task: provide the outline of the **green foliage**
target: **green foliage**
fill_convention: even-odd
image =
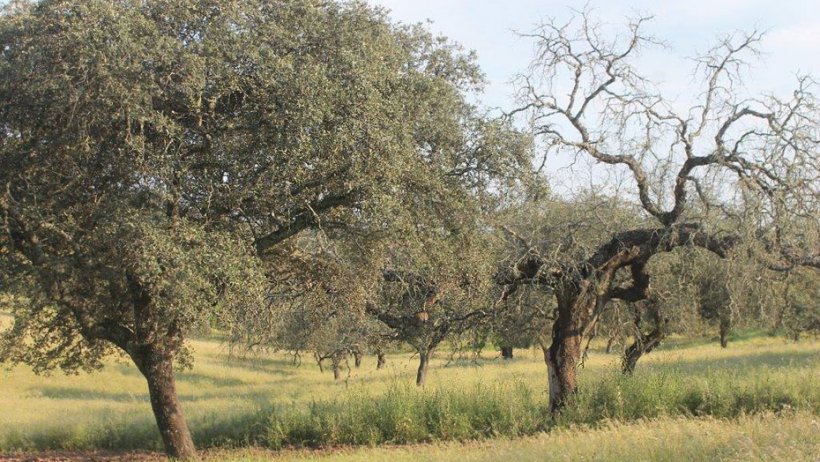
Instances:
[[[820,281],[816,272],[806,271],[792,273],[785,283],[783,306],[779,318],[785,328],[794,339],[798,339],[802,333],[812,333],[816,336],[820,331]]]
[[[82,314],[101,323],[115,316],[118,323],[139,329],[141,321],[125,303],[128,284],[138,284],[151,301],[147,316],[154,321],[154,332],[179,329],[182,336],[206,330],[216,321],[228,326],[237,313],[264,303],[263,295],[266,282],[263,274],[243,242],[224,234],[205,231],[197,225],[183,222],[163,223],[164,218],[135,215],[116,223],[100,223],[87,243],[96,258],[96,264],[116,277],[102,279],[110,285],[90,290],[95,269],[68,267],[61,275],[62,289],[83,293],[85,305]],[[58,367],[69,372],[82,368],[99,368],[102,357],[112,352],[110,346],[97,337],[83,338],[83,326],[78,314],[65,306],[52,303],[35,289],[29,299],[19,299],[11,307],[14,323],[12,328],[3,332],[0,357],[10,362],[31,364],[38,373]]]
[[[1,188],[0,262],[10,274],[27,278],[20,286],[35,290],[31,312],[14,311],[21,321],[12,338],[49,334],[66,345],[41,351],[50,365],[61,355],[70,356],[60,367],[97,367],[109,341],[127,352],[130,333],[141,336],[129,307],[147,297],[164,332],[174,331],[162,348],[178,351],[186,333],[214,321],[223,322],[236,340],[263,335],[280,322],[277,299],[250,310],[248,300],[237,300],[235,314],[211,307],[216,298],[227,306],[232,297],[256,297],[258,263],[248,263],[246,275],[234,261],[263,257],[275,291],[284,286],[312,296],[303,305],[321,301],[321,290],[353,286],[333,276],[339,257],[364,284],[347,294],[333,294],[333,304],[355,306],[381,269],[388,246],[414,247],[417,254],[444,235],[475,225],[480,203],[496,200],[529,169],[530,141],[502,121],[488,119],[466,101],[466,93],[479,89],[482,77],[471,54],[420,27],[390,24],[384,12],[361,3],[229,1],[214,0],[185,5],[176,2],[123,0],[112,2],[62,1],[14,4],[0,16],[0,182]],[[292,237],[309,228],[318,231],[308,249]],[[454,256],[445,251],[424,266],[436,266]],[[248,280],[247,288],[232,292],[231,278]],[[256,331],[248,335],[231,329],[243,325]]]

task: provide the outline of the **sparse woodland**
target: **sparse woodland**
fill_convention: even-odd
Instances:
[[[727,36],[691,62],[697,89],[691,102],[665,95],[637,64],[637,55],[665,43],[645,31],[649,16],[626,20],[617,34],[584,9],[565,22],[546,19],[522,38],[535,45],[532,63],[515,77],[516,101],[497,115],[477,104],[484,79],[473,54],[422,26],[395,23],[385,11],[356,1],[11,1],[0,12],[0,293],[0,360],[12,371],[73,373],[136,367],[166,454],[177,459],[197,459],[197,445],[329,446],[526,435],[568,423],[593,424],[597,419],[702,414],[724,417],[796,407],[812,415],[820,405],[815,387],[820,310],[820,119],[814,76],[797,74],[790,94],[747,94],[743,64],[757,58],[765,35],[753,30]],[[324,377],[346,385],[361,370],[385,370],[409,355],[418,390],[396,384],[313,403],[307,416],[302,399],[202,436],[200,413],[189,426],[188,412],[209,400],[186,390],[204,350],[230,364],[274,364],[285,385],[243,391],[237,396],[281,404]],[[723,393],[719,399],[681,371],[664,373],[672,360],[655,350],[711,337],[726,356],[743,331],[808,344],[809,358],[798,359],[791,374],[726,363],[726,373],[698,369]],[[536,351],[540,365],[516,378],[492,371],[493,386],[464,394],[428,386],[430,375],[456,374],[459,367],[479,367],[465,383],[482,379],[480,361],[514,368]],[[557,157],[592,167],[589,185],[558,192],[546,171]],[[51,448],[4,432],[0,421],[0,452]],[[743,344],[782,350],[782,341],[752,339]],[[603,374],[606,353],[617,359],[617,377]],[[148,440],[140,438],[105,449],[140,448]]]

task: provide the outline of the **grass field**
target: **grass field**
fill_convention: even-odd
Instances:
[[[284,461],[370,462],[389,460],[393,462],[418,462],[448,460],[471,462],[492,462],[503,460],[522,462],[531,461],[719,461],[816,461],[820,455],[820,420],[811,413],[789,413],[781,415],[765,414],[729,420],[706,418],[662,418],[629,423],[607,422],[597,428],[564,428],[530,437],[511,439],[504,438],[477,442],[436,444],[398,447],[337,450],[324,453],[297,451],[274,452],[254,450],[218,451],[210,454],[207,460],[241,462]]]
[[[767,459],[790,456],[791,460],[815,460],[820,457],[817,444],[806,436],[817,432],[820,397],[820,342],[809,340],[795,344],[779,338],[752,335],[723,350],[713,342],[674,340],[641,360],[634,378],[623,378],[618,373],[617,356],[592,350],[580,377],[582,386],[577,402],[555,421],[546,413],[546,371],[539,352],[517,351],[515,361],[502,361],[489,351],[476,363],[468,360],[456,361],[445,367],[443,358],[433,363],[427,388],[419,390],[412,385],[417,363],[408,353],[388,356],[388,367],[376,371],[375,358],[367,358],[360,369],[352,369],[346,379],[335,383],[330,372],[321,373],[309,358],[296,368],[287,355],[272,354],[251,358],[236,358],[216,341],[195,341],[195,368],[178,374],[179,391],[195,440],[200,447],[236,448],[250,445],[271,448],[436,443],[408,453],[403,449],[370,449],[330,453],[342,460],[378,460],[388,456],[396,460],[429,460],[470,453],[470,460],[495,460],[487,455],[537,460],[554,445],[567,448],[562,453],[597,461],[588,441],[610,442],[612,452],[634,460],[660,460],[672,458],[699,437],[708,459],[727,457]],[[150,410],[145,382],[133,366],[114,362],[97,374],[37,376],[21,367],[0,372],[0,452],[11,453],[47,450],[158,449],[161,445]],[[227,459],[256,460],[269,454],[237,451],[218,456]],[[281,457],[316,457],[327,453],[287,451]],[[448,440],[471,440],[466,446],[441,443]],[[646,447],[646,458],[634,452],[633,447]],[[590,440],[578,432],[588,432]]]

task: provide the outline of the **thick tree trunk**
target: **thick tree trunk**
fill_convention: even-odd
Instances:
[[[419,352],[419,365],[417,373],[416,385],[423,387],[425,384],[429,366],[429,361],[432,354],[432,349],[424,352]]]
[[[168,355],[163,355],[149,352],[134,357],[136,363],[147,381],[152,409],[168,456],[182,460],[191,460],[196,458],[196,450],[177,396],[173,366],[173,359]]]
[[[571,395],[575,392],[577,384],[576,369],[581,353],[581,337],[574,333],[574,329],[566,325],[555,329],[552,343],[548,351],[547,361],[549,386],[550,409],[554,412],[560,410],[567,402]]]
[[[383,351],[379,350],[378,352],[377,350],[377,369],[381,369],[385,366],[386,362],[385,354]]]
[[[501,347],[501,352],[502,358],[506,360],[513,359],[513,347],[503,346],[505,347]]]
[[[589,296],[579,297],[572,294],[558,294],[558,316],[553,325],[552,341],[545,358],[548,368],[550,407],[552,412],[557,412],[565,405],[576,390],[577,382],[577,366],[581,358],[582,350],[583,330],[594,310],[596,299]]]

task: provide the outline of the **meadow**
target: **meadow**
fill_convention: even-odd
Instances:
[[[273,353],[250,357],[232,355],[228,347],[215,340],[194,340],[195,362],[192,369],[178,373],[178,388],[196,443],[216,460],[308,459],[381,460],[387,450],[395,460],[435,460],[457,454],[471,460],[496,460],[492,456],[543,460],[547,451],[563,461],[566,453],[593,460],[605,453],[616,459],[671,460],[689,446],[703,448],[703,458],[721,458],[810,460],[820,455],[816,440],[820,399],[820,342],[808,339],[796,344],[779,337],[752,334],[735,338],[725,350],[710,339],[673,339],[641,361],[633,378],[619,373],[618,358],[593,345],[579,377],[582,385],[577,400],[555,419],[547,412],[546,370],[539,350],[517,350],[514,361],[502,361],[494,351],[484,351],[479,359],[458,359],[447,363],[446,352],[440,352],[432,366],[428,384],[423,390],[412,385],[418,358],[398,352],[388,356],[387,367],[377,371],[375,357],[366,357],[361,367],[346,370],[338,382],[327,369],[322,373],[307,354],[298,368],[289,355]],[[161,443],[150,409],[145,382],[135,368],[124,361],[112,361],[102,371],[90,374],[37,376],[22,366],[0,371],[0,453],[17,454],[37,451],[160,450]]]

